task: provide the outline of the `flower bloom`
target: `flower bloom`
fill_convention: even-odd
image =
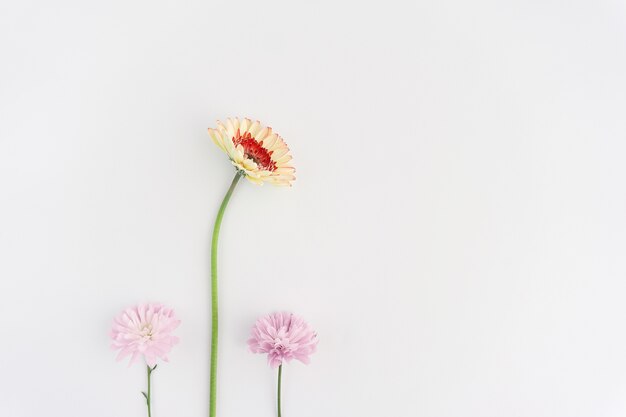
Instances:
[[[226,153],[237,170],[243,172],[248,180],[256,184],[261,185],[265,182],[271,183],[275,185],[288,186],[295,180],[295,168],[288,164],[292,158],[289,153],[289,149],[281,137],[269,127],[265,127],[258,121],[253,121],[249,119],[228,118],[225,123],[217,121],[217,129],[208,128],[208,133],[214,143]]]
[[[275,313],[259,318],[252,330],[251,338],[248,341],[249,348],[254,353],[268,353],[268,363],[272,368],[276,368],[285,361],[288,362],[294,358],[306,364],[310,362],[309,355],[315,352],[318,341],[315,331],[301,318],[290,313]]]
[[[180,322],[176,317],[173,310],[160,304],[143,304],[124,309],[114,320],[110,335],[113,340],[111,347],[120,351],[117,357],[118,361],[131,354],[129,366],[134,363],[139,356],[143,355],[148,366],[154,367],[158,357],[168,362],[167,355],[174,344],[178,343],[179,339],[170,333],[179,326]]]

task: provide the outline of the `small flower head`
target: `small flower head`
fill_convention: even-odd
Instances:
[[[132,354],[129,365],[133,364],[138,358],[143,355],[148,366],[154,367],[158,357],[168,362],[167,355],[174,344],[178,343],[179,339],[171,334],[173,330],[177,328],[180,322],[176,317],[173,310],[160,304],[143,304],[124,309],[114,320],[110,335],[113,341],[111,347],[120,351],[117,357],[118,361]]]
[[[208,128],[209,135],[215,144],[226,153],[236,169],[244,173],[247,179],[256,184],[261,185],[265,182],[271,183],[275,185],[288,186],[295,180],[295,170],[289,163],[292,158],[288,148],[282,138],[269,127],[265,127],[258,121],[253,121],[249,119],[228,118],[225,123],[217,121],[217,129]]]
[[[315,352],[318,340],[315,331],[301,318],[290,313],[275,313],[259,318],[252,330],[251,337],[248,341],[249,348],[254,353],[268,353],[268,363],[272,368],[276,368],[285,361],[288,362],[294,358],[306,364],[310,362],[309,355]]]

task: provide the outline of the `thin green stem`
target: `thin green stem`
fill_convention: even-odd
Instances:
[[[282,364],[280,364],[278,370],[278,376],[277,403],[278,417],[281,417],[281,394],[282,374]]]
[[[239,170],[233,179],[231,184],[221,204],[215,221],[212,238],[211,255],[211,291],[212,311],[211,346],[210,369],[210,393],[209,416],[216,417],[217,362],[218,344],[218,293],[217,270],[217,254],[219,234],[223,216],[233,192],[237,184],[243,173]]]
[[[157,365],[151,368],[148,364],[147,367],[147,394],[146,392],[142,392],[143,395],[146,400],[148,415],[148,417],[151,417],[151,376],[152,372],[156,369]]]

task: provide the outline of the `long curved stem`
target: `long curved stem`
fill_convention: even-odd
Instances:
[[[233,192],[239,180],[243,174],[239,170],[233,179],[229,189],[226,194],[221,204],[215,221],[212,238],[211,255],[211,290],[212,314],[210,372],[210,393],[209,416],[216,417],[216,399],[217,377],[218,330],[218,294],[217,271],[217,254],[219,234],[223,216],[226,208]]]
[[[281,393],[282,373],[282,365],[283,364],[279,365],[278,374],[278,382],[277,403],[278,417],[281,417]]]

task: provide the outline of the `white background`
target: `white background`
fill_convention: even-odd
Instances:
[[[305,317],[320,333],[319,351],[308,366],[292,362],[284,371],[284,415],[288,417],[417,416],[440,417],[527,417],[626,416],[626,24],[626,5],[620,1],[282,1],[25,1],[3,2],[0,9],[0,417],[103,417],[144,416],[145,369],[116,362],[107,337],[111,319],[124,307],[138,302],[161,301],[177,309],[181,342],[154,375],[154,417],[207,416],[209,315],[209,236],[218,206],[234,172],[226,157],[210,142],[205,129],[231,114],[257,118],[276,129],[291,146],[298,178],[291,190],[242,183],[234,194],[222,228],[220,277],[221,315],[219,416],[274,416],[275,375],[261,356],[248,353],[245,341],[257,315],[288,309]]]

